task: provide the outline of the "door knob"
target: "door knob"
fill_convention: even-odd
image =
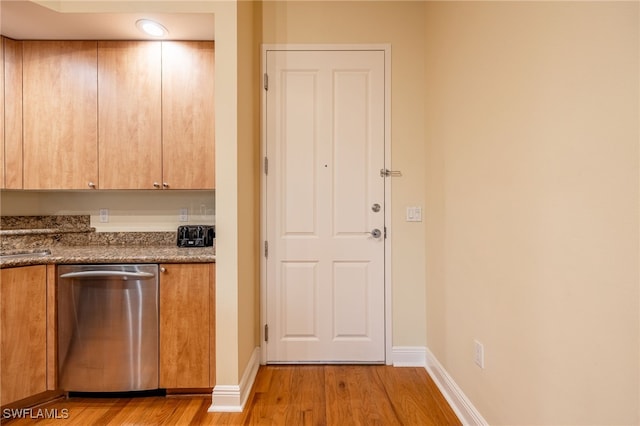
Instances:
[[[381,230],[376,228],[369,232],[369,234],[370,234],[375,238],[380,238],[382,234]]]

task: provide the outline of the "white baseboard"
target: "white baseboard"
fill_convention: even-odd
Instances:
[[[395,367],[426,367],[426,347],[400,347],[396,346],[392,348],[392,365]]]
[[[473,405],[453,379],[429,350],[425,347],[426,359],[426,363],[425,367],[427,371],[436,384],[443,395],[452,408],[459,419],[465,425],[489,426],[487,422]]]
[[[425,347],[392,347],[392,361],[394,367],[421,367],[425,368],[461,422],[465,425],[473,425],[484,426],[488,424],[432,353]]]
[[[260,365],[260,348],[256,347],[253,352],[240,381],[239,385],[215,385],[212,396],[213,402],[211,406],[208,410],[210,412],[242,412],[250,394]]]

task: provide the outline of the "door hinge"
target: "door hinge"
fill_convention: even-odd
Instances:
[[[264,81],[264,90],[268,91],[268,77],[267,73],[264,73],[263,77]]]
[[[268,342],[269,338],[268,332],[269,328],[268,329],[268,324],[265,324],[264,329],[264,338],[265,342]]]
[[[268,241],[265,241],[264,244],[264,254],[265,258],[268,258]]]
[[[402,175],[401,171],[397,171],[386,169],[380,169],[380,176],[383,177],[401,177]]]
[[[265,175],[268,175],[268,158],[266,157],[264,157],[264,171]]]
[[[384,230],[384,239],[388,238],[387,237],[387,229],[385,225]]]

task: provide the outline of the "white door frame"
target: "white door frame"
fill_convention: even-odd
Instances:
[[[370,50],[384,51],[385,82],[384,107],[384,133],[385,169],[391,170],[391,121],[390,117],[391,95],[391,44],[339,44],[335,45],[323,44],[265,44],[262,46],[261,61],[262,76],[266,74],[266,56],[268,51],[342,51],[357,50],[361,51]],[[266,348],[263,344],[265,337],[264,326],[267,322],[266,280],[266,259],[264,255],[264,242],[266,238],[267,219],[266,214],[266,199],[267,189],[263,159],[267,156],[266,143],[266,99],[264,87],[261,87],[261,173],[261,196],[260,231],[261,235],[260,276],[260,330],[261,364],[267,364],[267,353]],[[384,184],[385,200],[384,219],[386,232],[384,269],[385,315],[385,364],[392,365],[392,309],[391,252],[392,240],[391,219],[391,178],[385,178]]]

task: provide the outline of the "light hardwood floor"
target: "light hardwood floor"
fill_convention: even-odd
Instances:
[[[68,410],[68,420],[37,420],[38,424],[83,425],[341,425],[459,425],[460,423],[431,379],[423,368],[396,368],[389,366],[372,366],[338,365],[332,366],[269,366],[260,368],[256,382],[243,413],[207,413],[211,400],[210,396],[122,398],[97,399],[83,398],[73,398],[57,401],[41,407],[48,410],[56,409],[59,415],[64,409]],[[6,423],[11,425],[34,424],[33,419],[15,419]]]

